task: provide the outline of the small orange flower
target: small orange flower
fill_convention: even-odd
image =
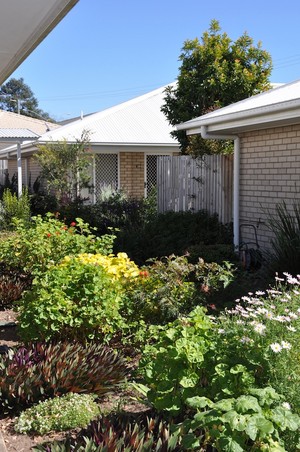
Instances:
[[[47,237],[51,237],[51,233],[47,233]]]
[[[141,271],[139,272],[140,276],[145,278],[149,276],[149,272],[145,270],[146,271]]]

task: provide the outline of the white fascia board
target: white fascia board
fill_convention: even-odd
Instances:
[[[269,128],[281,125],[294,124],[300,122],[300,99],[295,99],[295,100],[278,104],[234,113],[215,116],[214,117],[206,115],[176,126],[178,130],[186,130],[187,135],[199,134],[202,126],[206,126],[209,133],[216,133],[216,134],[224,132],[234,134],[240,131],[252,130],[265,128]]]

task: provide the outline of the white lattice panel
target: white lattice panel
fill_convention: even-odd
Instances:
[[[95,191],[96,197],[100,195],[101,191],[102,191],[108,188],[115,190],[118,188],[118,154],[97,154],[95,157]]]

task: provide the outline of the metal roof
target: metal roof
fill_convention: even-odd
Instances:
[[[60,127],[59,125],[46,121],[11,112],[0,110],[0,131],[7,130],[5,131],[11,130],[11,136],[14,136],[16,130],[24,129],[29,130],[34,133],[38,136],[40,136],[48,130],[53,129]],[[5,143],[4,139],[1,139],[0,146],[0,150],[7,147],[8,140]],[[32,139],[36,139],[35,135]]]
[[[0,26],[0,84],[2,84],[23,61],[52,30],[79,0],[14,0],[4,1],[1,2]]]
[[[9,112],[4,110],[0,110],[0,128],[24,128],[29,129],[36,133],[40,135],[44,134],[49,129],[55,129],[61,126],[60,125],[44,120],[34,118],[20,114],[12,113],[14,112]]]
[[[40,136],[28,129],[18,128],[12,128],[14,129],[6,128],[0,128],[0,141],[8,142],[13,141],[13,142],[34,140],[38,138]]]
[[[90,140],[91,144],[118,144],[127,145],[131,144],[135,145],[139,144],[160,145],[178,145],[178,142],[169,134],[174,128],[169,124],[167,119],[161,111],[165,95],[164,91],[166,87],[162,87],[141,96],[102,111],[93,114],[65,125],[54,131],[49,132],[41,136],[39,142],[52,141],[60,141],[64,139],[69,142],[73,142],[79,139],[84,131],[90,132]]]
[[[228,132],[232,133],[241,130],[269,127],[274,125],[294,123],[300,120],[300,79],[291,83],[283,85],[265,92],[240,101],[219,109],[207,114],[181,124],[177,125],[177,130],[185,130],[189,133],[199,133],[200,126],[207,126],[209,131],[216,133],[221,132]]]

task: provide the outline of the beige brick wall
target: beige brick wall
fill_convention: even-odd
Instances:
[[[258,241],[262,248],[270,248],[270,240],[272,235],[267,226],[268,213],[273,212],[277,202],[284,200],[290,206],[295,199],[300,199],[300,125],[296,125],[245,133],[241,137],[240,204],[240,224],[249,223],[257,226]],[[245,241],[252,241],[254,236],[251,228],[241,227],[241,239]]]
[[[144,196],[144,153],[140,152],[139,153],[131,152],[120,152],[120,187],[126,191],[129,195],[133,197],[140,198]]]

